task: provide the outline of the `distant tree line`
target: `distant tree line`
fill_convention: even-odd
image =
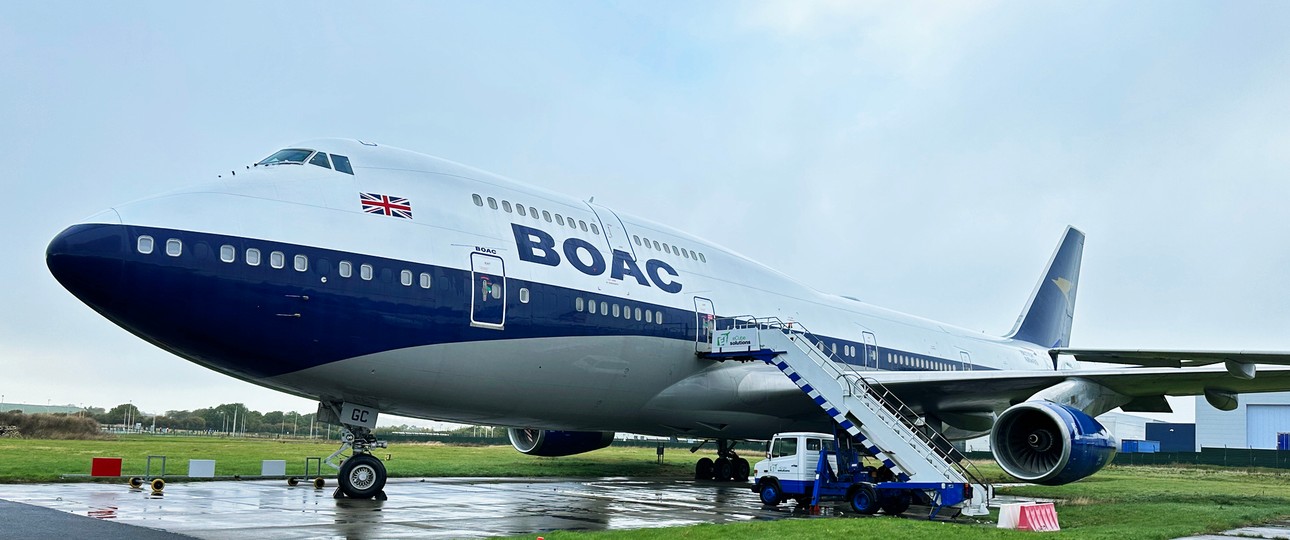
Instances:
[[[162,414],[150,414],[141,411],[131,403],[124,403],[108,409],[97,407],[85,407],[78,413],[63,413],[24,415],[28,417],[71,417],[96,422],[108,431],[177,432],[204,434],[228,434],[270,436],[327,437],[337,433],[336,426],[315,422],[316,413],[301,414],[293,411],[278,411],[262,412],[250,409],[241,403],[229,403],[193,410],[170,410]],[[379,435],[404,434],[432,434],[463,437],[505,437],[505,429],[488,426],[467,426],[449,431],[436,431],[425,428],[405,424],[379,427],[374,431]],[[22,415],[17,410],[13,414]]]
[[[312,427],[316,435],[320,429],[325,433],[327,425],[315,423],[315,413],[302,414],[292,411],[271,411],[266,413],[250,409],[242,403],[229,403],[193,410],[170,410],[162,414],[149,414],[141,411],[131,403],[125,403],[107,410],[97,407],[86,407],[82,414],[91,418],[106,426],[119,427],[127,430],[204,432],[209,433],[250,434],[268,434],[308,436]]]

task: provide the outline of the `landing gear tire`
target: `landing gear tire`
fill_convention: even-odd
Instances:
[[[740,458],[735,458],[733,461],[733,480],[741,482],[747,482],[751,472],[749,463],[746,459]]]
[[[723,457],[721,457],[715,460],[714,464],[713,479],[720,482],[730,481],[734,474],[734,468],[730,459]]]
[[[867,515],[871,515],[875,513],[879,510],[879,505],[878,498],[874,489],[868,484],[863,483],[852,487],[847,496],[847,499],[853,511],[859,514]]]
[[[908,492],[901,491],[896,495],[890,496],[883,499],[881,503],[881,508],[884,513],[891,516],[897,516],[903,514],[908,509],[911,504],[912,498]]]
[[[695,467],[695,480],[711,480],[714,475],[714,463],[712,459],[704,457],[698,460]]]
[[[773,479],[769,479],[762,482],[761,488],[759,492],[759,498],[764,505],[773,507],[777,506],[783,501],[782,492],[778,483]]]
[[[338,475],[338,481],[341,492],[348,497],[358,499],[369,499],[375,497],[382,491],[387,479],[386,469],[380,460],[369,454],[355,454],[341,465]]]

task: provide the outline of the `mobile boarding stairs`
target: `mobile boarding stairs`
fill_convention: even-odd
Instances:
[[[822,453],[811,505],[817,504],[821,496],[842,496],[854,483],[865,482],[878,492],[902,490],[908,493],[921,492],[933,515],[944,509],[956,509],[967,515],[985,515],[994,487],[981,479],[982,475],[937,431],[926,425],[921,417],[880,383],[864,375],[828,352],[800,323],[782,321],[777,318],[737,317],[708,321],[710,342],[700,344],[698,356],[715,360],[763,361],[777,367],[834,420],[839,454],[837,461],[839,472],[830,471]],[[844,447],[856,447],[880,461],[891,474],[871,475],[860,470],[858,459],[844,459]]]

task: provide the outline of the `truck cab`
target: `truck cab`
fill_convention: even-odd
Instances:
[[[766,458],[754,464],[754,490],[762,494],[763,503],[773,505],[793,497],[801,502],[810,498],[815,481],[821,450],[834,444],[834,435],[815,432],[788,432],[778,434],[768,443]],[[831,470],[837,471],[836,455],[830,452],[827,457]],[[772,492],[767,494],[767,487]]]

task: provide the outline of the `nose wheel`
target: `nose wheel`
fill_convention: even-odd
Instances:
[[[328,465],[338,469],[338,486],[332,497],[338,499],[345,498],[387,500],[383,489],[388,478],[386,469],[382,461],[370,453],[372,448],[386,448],[387,442],[378,440],[367,428],[342,425],[347,430],[342,435],[342,446],[324,461]],[[353,450],[352,455],[337,465],[332,461],[347,450]]]
[[[387,473],[382,461],[370,454],[363,453],[354,455],[344,461],[339,470],[338,476],[339,490],[344,496],[357,499],[384,498],[383,488],[387,479]]]

